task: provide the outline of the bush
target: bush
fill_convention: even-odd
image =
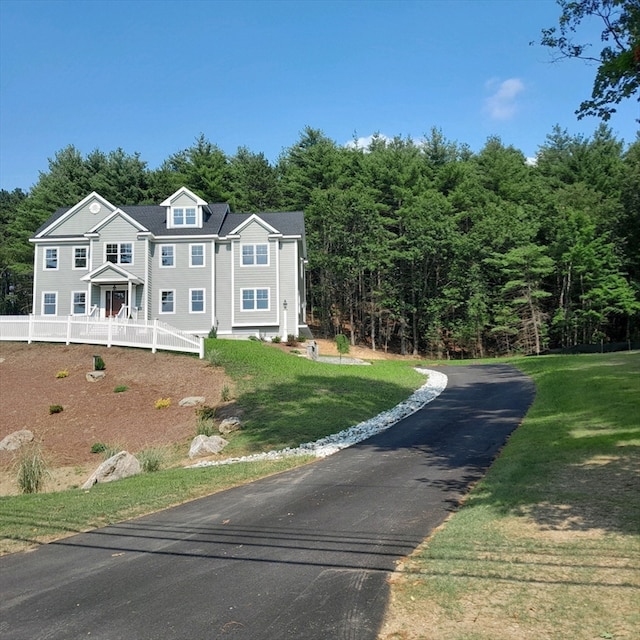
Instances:
[[[101,371],[106,369],[106,365],[104,361],[101,356],[97,355],[93,355],[94,365],[94,370],[97,371]]]
[[[297,341],[301,343],[302,343],[306,342],[307,338],[306,336],[301,334],[297,336]]]
[[[161,398],[157,400],[156,400],[154,404],[155,408],[157,409],[161,409],[168,408],[171,404],[171,399],[169,398]]]
[[[288,334],[286,342],[287,346],[294,347],[298,345],[297,337],[293,334]]]
[[[41,446],[38,444],[33,444],[22,448],[18,462],[17,483],[21,492],[25,494],[37,493],[43,488],[45,480],[48,475],[47,465],[43,455]]]
[[[277,344],[281,342],[281,337],[278,335],[271,337],[271,339],[272,343]]]
[[[102,453],[107,450],[107,445],[103,443],[99,442],[95,442],[97,443],[92,444],[90,451],[93,454]]]
[[[152,448],[146,449],[138,453],[137,457],[141,465],[143,472],[148,473],[155,472],[161,469],[166,459],[166,451],[162,448],[155,447],[157,448]]]
[[[209,332],[208,334],[208,338],[211,339],[216,339],[217,337],[217,329],[214,325]]]
[[[69,374],[68,370],[61,370],[56,373],[56,378],[59,379],[65,378],[69,376]]]
[[[211,349],[204,355],[210,366],[223,366],[224,360],[223,353],[219,350],[215,349]]]
[[[58,404],[54,404],[56,405],[50,405],[49,408],[49,414],[55,414],[59,413],[63,411],[63,406]]]
[[[231,398],[231,394],[230,389],[228,385],[224,385],[222,388],[221,393],[221,400],[224,402],[228,402]]]
[[[208,420],[214,420],[216,413],[216,407],[215,407],[205,405],[196,409],[196,416],[203,419]]]
[[[130,388],[128,386],[124,385],[119,385],[114,388],[114,393],[121,393],[126,391]]]
[[[349,353],[350,346],[347,337],[343,334],[339,334],[336,338],[336,344],[337,348],[340,358],[344,355]]]

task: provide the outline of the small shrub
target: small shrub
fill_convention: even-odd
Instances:
[[[248,339],[251,341],[261,342],[259,337],[254,335],[250,335]]]
[[[101,356],[97,355],[94,355],[93,358],[94,366],[94,370],[97,371],[101,371],[106,369],[106,365],[104,361]]]
[[[229,401],[231,398],[231,393],[230,389],[228,385],[224,385],[221,390],[221,399],[224,403],[225,402]]]
[[[154,404],[155,408],[157,409],[161,409],[168,408],[171,404],[171,399],[169,398],[161,398],[157,400],[156,400]]]
[[[301,334],[297,336],[297,341],[301,343],[302,343],[306,342],[307,338],[306,336]]]
[[[103,460],[107,460],[126,448],[115,444],[110,444],[112,445],[106,444],[102,454]]]
[[[206,360],[210,366],[222,366],[224,361],[223,355],[221,351],[216,349],[210,349],[205,355]]]
[[[295,335],[293,334],[288,334],[286,342],[287,346],[294,347],[298,345],[297,339]]]
[[[350,347],[347,337],[343,334],[339,334],[336,338],[336,345],[341,359],[342,355],[348,354]]]
[[[114,393],[121,393],[126,391],[130,388],[128,386],[124,385],[119,385],[114,388]]]
[[[59,379],[65,378],[69,376],[69,374],[68,370],[61,370],[56,373],[56,378]]]
[[[136,455],[141,465],[143,472],[148,473],[155,472],[161,469],[166,459],[166,452],[164,449],[156,447],[143,450]]]
[[[216,409],[217,408],[205,405],[196,409],[196,417],[204,419],[214,421],[216,413]]]
[[[18,462],[17,479],[17,483],[21,492],[25,494],[37,493],[43,488],[45,480],[48,475],[47,465],[43,455],[41,446],[38,443],[22,448]]]
[[[102,453],[107,450],[107,445],[101,442],[97,442],[92,444],[90,451],[93,454]]]
[[[217,337],[217,329],[214,325],[209,332],[208,334],[208,338],[211,339],[216,339]]]
[[[63,411],[63,406],[58,404],[54,404],[56,405],[50,405],[49,408],[49,414],[55,414],[59,413]]]
[[[198,417],[196,425],[196,435],[203,435],[208,437],[217,433],[217,430],[214,423],[212,419],[202,417]]]
[[[278,335],[271,337],[271,339],[272,343],[276,344],[281,343],[281,337]]]

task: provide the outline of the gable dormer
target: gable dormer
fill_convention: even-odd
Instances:
[[[166,208],[167,229],[199,229],[203,227],[204,215],[203,209],[207,203],[185,187],[182,187],[167,199],[160,204]]]

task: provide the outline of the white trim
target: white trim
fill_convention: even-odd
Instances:
[[[151,258],[150,257],[150,239],[147,235],[144,240],[145,244],[144,271],[144,285],[141,296],[141,300],[144,307],[144,320],[148,322],[152,295],[149,286],[149,274]]]
[[[159,260],[158,265],[160,269],[170,269],[176,267],[176,245],[164,243],[165,244],[158,244],[159,249],[158,256]],[[164,247],[169,248],[169,246],[172,250],[171,255],[172,263],[167,265],[163,264],[163,251]]]
[[[54,316],[58,316],[58,291],[43,291],[41,295],[41,315]],[[55,296],[54,309],[54,313],[52,314],[45,313],[45,295],[51,295]]]
[[[116,217],[120,217],[126,220],[130,224],[136,228],[138,232],[149,232],[149,230],[121,209],[117,208],[113,212],[87,231],[86,234],[98,233],[101,228],[111,222]]]
[[[43,258],[43,262],[42,266],[44,271],[58,271],[60,266],[60,246],[55,246],[53,247],[44,247]],[[48,259],[47,254],[48,251],[55,251],[56,258],[55,259],[56,263],[56,267],[48,267],[47,264]]]
[[[249,218],[230,231],[227,235],[240,234],[243,229],[252,223],[255,222],[261,226],[270,233],[281,235],[279,231],[267,223],[261,218],[256,214],[252,214]]]
[[[206,313],[206,288],[204,287],[189,288],[189,314],[202,314]],[[202,299],[203,309],[199,311],[193,311],[193,300],[192,295],[194,291],[202,291]]]
[[[176,289],[159,289],[158,305],[158,310],[159,314],[164,315],[171,315],[176,313]],[[172,299],[173,311],[162,311],[162,294],[168,292],[172,293]]]
[[[89,269],[89,263],[90,245],[79,245],[72,247],[72,270],[80,270],[85,271]],[[87,252],[85,257],[86,263],[85,267],[76,267],[76,250],[83,249]]]
[[[189,249],[189,268],[206,268],[206,243],[191,243],[188,245]],[[193,258],[192,249],[197,246],[202,247],[202,257],[203,263],[199,265],[193,265]]]
[[[185,195],[191,199],[195,202],[196,206],[204,206],[207,204],[206,201],[199,197],[186,187],[183,186],[170,196],[162,202],[161,201],[160,206],[167,207],[171,207],[174,200],[183,195]]]

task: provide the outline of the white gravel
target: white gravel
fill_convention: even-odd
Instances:
[[[316,441],[302,444],[297,447],[233,458],[216,461],[203,461],[189,466],[188,468],[225,465],[241,462],[265,460],[272,460],[295,456],[312,456],[323,458],[366,439],[391,427],[402,419],[415,412],[436,398],[447,386],[447,376],[439,372],[427,369],[417,368],[418,372],[428,376],[426,383],[412,394],[409,398],[388,411],[383,412],[368,420],[360,423],[338,433],[327,436]]]

